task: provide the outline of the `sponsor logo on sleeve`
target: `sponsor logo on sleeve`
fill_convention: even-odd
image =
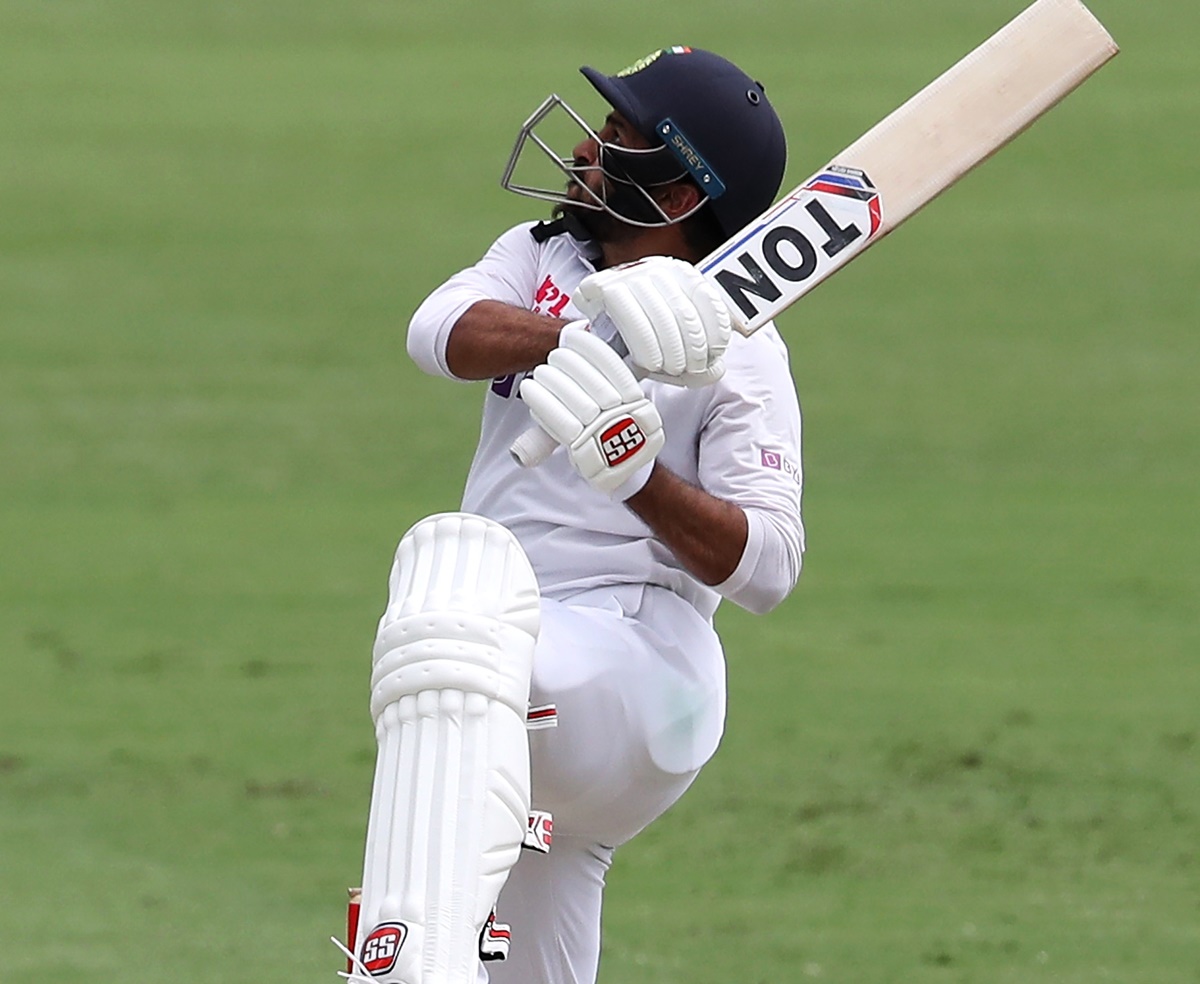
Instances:
[[[800,468],[779,451],[760,447],[760,463],[763,468],[783,472],[799,485],[802,480]]]

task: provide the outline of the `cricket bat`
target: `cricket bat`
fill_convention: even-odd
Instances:
[[[735,330],[749,336],[886,235],[1023,131],[1118,53],[1118,47],[1104,27],[1079,0],[1037,0],[1012,21],[903,104],[697,265],[727,296]],[[543,460],[556,443],[538,427],[518,437],[511,452],[526,468]]]

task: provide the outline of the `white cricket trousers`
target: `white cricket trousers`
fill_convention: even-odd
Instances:
[[[682,795],[719,744],[725,716],[725,667],[720,643],[710,623],[677,595],[664,588],[629,585],[594,590],[562,600],[543,598],[541,630],[534,659],[531,705],[556,704],[558,727],[530,733],[533,807],[554,813],[553,845],[548,856],[524,851],[498,899],[497,919],[513,927],[509,959],[482,966],[479,980],[499,984],[595,984],[601,945],[601,907],[605,877],[615,850],[667,810]]]

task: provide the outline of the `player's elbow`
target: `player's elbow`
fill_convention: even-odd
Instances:
[[[471,295],[462,296],[463,292],[443,288],[431,295],[419,306],[410,319],[405,339],[407,354],[418,367],[427,374],[457,381],[459,377],[454,374],[449,367],[446,353],[450,333],[463,309],[473,301]]]
[[[716,588],[724,597],[753,614],[766,614],[783,602],[795,587],[802,569],[804,542],[803,528],[798,516],[784,518],[763,512],[747,512],[750,530],[744,555],[733,575]]]
[[[438,326],[419,308],[412,317],[409,323],[405,339],[407,355],[423,371],[432,375],[446,375],[446,371],[441,364],[445,358],[439,358],[438,347]]]
[[[798,581],[802,564],[802,555],[796,554],[793,563],[786,564],[786,569],[774,572],[772,576],[757,579],[736,597],[731,599],[741,607],[755,615],[764,615],[775,609],[788,597]]]

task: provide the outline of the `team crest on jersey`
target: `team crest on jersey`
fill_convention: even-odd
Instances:
[[[374,976],[383,976],[393,969],[400,951],[408,935],[408,928],[404,923],[383,923],[376,927],[364,941],[360,953],[360,961],[365,969]]]

